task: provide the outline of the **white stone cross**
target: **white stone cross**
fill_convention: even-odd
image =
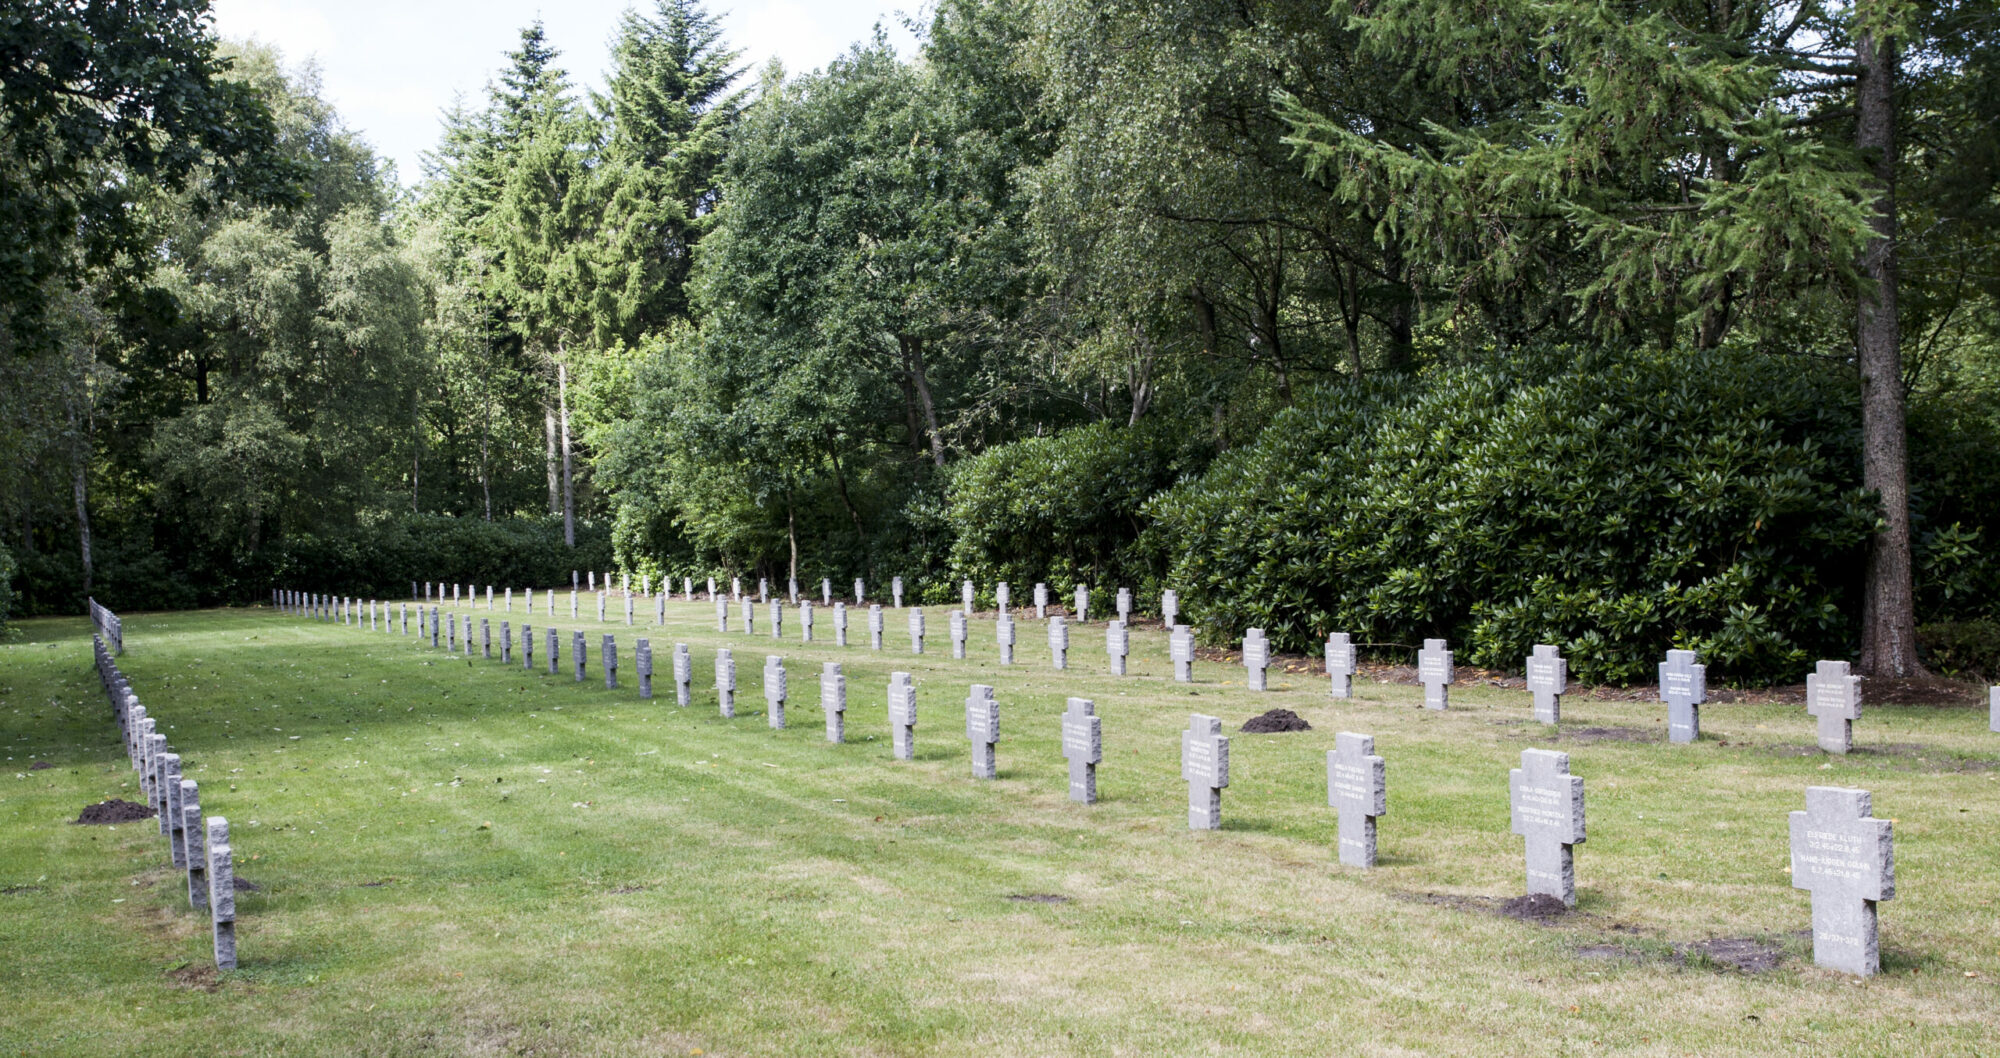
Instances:
[[[1066,655],[1069,644],[1068,628],[1064,620],[1060,615],[1048,618],[1047,633],[1053,668],[1061,670],[1066,668]]]
[[[813,603],[807,599],[799,601],[801,633],[802,642],[813,642]]]
[[[1106,646],[1111,675],[1125,676],[1130,648],[1129,633],[1125,620],[1121,618],[1107,623]]]
[[[925,620],[921,608],[910,610],[908,621],[908,628],[913,654],[923,654],[925,627]]]
[[[691,703],[692,671],[691,654],[687,644],[677,643],[674,648],[672,661],[674,678],[677,692],[677,704],[684,707]]]
[[[820,702],[825,718],[825,737],[828,742],[839,743],[844,740],[844,712],[846,704],[846,684],[841,664],[837,662],[826,662],[823,666],[820,682]]]
[[[2000,733],[2000,685],[1989,688],[1989,732]]]
[[[995,624],[1000,660],[1000,664],[1011,666],[1014,661],[1014,648],[1016,641],[1016,625],[1013,617],[1003,609],[997,618]]]
[[[1553,725],[1559,722],[1561,699],[1567,689],[1567,661],[1561,657],[1557,646],[1536,643],[1532,649],[1532,653],[1525,661],[1525,683],[1533,698],[1534,717],[1539,722]]]
[[[834,604],[831,595],[831,587],[830,578],[822,578],[822,605],[830,607]]]
[[[1089,603],[1089,590],[1087,586],[1079,584],[1075,589],[1073,610],[1074,620],[1079,624],[1087,623]]]
[[[534,640],[532,627],[525,622],[520,628],[524,669],[530,671],[534,670],[534,661],[533,654]]]
[[[614,690],[618,688],[617,678],[618,656],[615,636],[606,633],[602,638],[600,658],[607,690]]]
[[[229,824],[224,816],[211,816],[206,821],[206,833],[208,901],[215,961],[218,969],[233,970],[237,967],[235,925],[235,883],[233,871],[233,854],[229,839]]]
[[[859,606],[865,604],[865,586],[863,578],[856,578],[854,582],[854,605]]]
[[[903,581],[900,576],[892,577],[892,599],[894,608],[902,608],[904,592]]]
[[[995,746],[1000,736],[1000,722],[999,709],[991,686],[974,684],[966,703],[966,733],[971,746],[972,770],[975,778],[990,779],[995,778]]]
[[[768,608],[771,627],[771,636],[775,639],[781,639],[784,608],[777,599],[771,599],[768,604]]]
[[[1343,864],[1365,868],[1375,866],[1377,849],[1376,818],[1386,814],[1385,758],[1374,754],[1374,738],[1370,735],[1340,732],[1336,736],[1336,748],[1327,752],[1328,804],[1338,810],[1338,855]]]
[[[719,597],[714,600],[716,614],[717,630],[724,633],[728,632],[728,600]]]
[[[848,614],[847,605],[844,601],[832,603],[834,629],[836,645],[843,648],[848,646]]]
[[[1117,591],[1115,598],[1115,607],[1120,621],[1128,623],[1132,609],[1132,596],[1129,589],[1121,587]]]
[[[1699,708],[1706,700],[1705,665],[1698,663],[1698,655],[1696,651],[1669,649],[1666,660],[1658,665],[1657,674],[1660,698],[1669,705],[1669,740],[1673,743],[1692,743],[1699,738]]]
[[[1095,769],[1102,756],[1101,719],[1094,714],[1094,701],[1070,696],[1062,720],[1062,751],[1069,764],[1069,800],[1090,804],[1097,801]]]
[[[1174,677],[1176,681],[1184,683],[1193,682],[1194,640],[1192,627],[1176,623],[1170,636],[1170,654],[1174,667]]]
[[[576,682],[584,682],[586,678],[587,649],[585,639],[585,634],[581,631],[574,631],[572,635],[572,657]]]
[[[1221,790],[1228,786],[1229,739],[1221,734],[1221,721],[1215,717],[1192,713],[1189,727],[1182,735],[1182,777],[1189,785],[1188,817],[1190,830],[1220,829]]]
[[[480,634],[479,638],[483,657],[490,660],[492,656],[492,644],[490,619],[481,617],[479,625]]]
[[[1852,749],[1852,722],[1861,716],[1860,678],[1850,674],[1850,663],[1843,661],[1820,660],[1806,682],[1807,712],[1818,719],[1817,741],[1820,748],[1828,753],[1845,754]]]
[[[785,705],[788,688],[788,681],[782,658],[778,656],[767,656],[763,673],[765,698],[767,702],[767,721],[770,728],[781,729],[785,727]]]
[[[952,656],[956,659],[964,659],[966,655],[967,619],[965,610],[952,610],[948,615],[948,625],[952,648]]]
[[[1002,581],[997,583],[995,588],[996,610],[1001,614],[1006,614],[1010,612],[1011,597],[1009,582]]]
[[[724,718],[733,718],[735,714],[734,707],[734,695],[736,688],[736,678],[735,665],[731,650],[727,648],[720,648],[717,652],[717,659],[715,667],[715,683],[717,690],[720,715]]]
[[[1894,897],[1893,822],[1872,817],[1872,799],[1869,791],[1834,787],[1808,787],[1805,810],[1789,813],[1792,886],[1810,891],[1815,964],[1860,976],[1873,975],[1879,968],[1877,903]]]
[[[643,700],[650,700],[653,696],[652,686],[653,660],[649,639],[641,637],[636,639],[634,653],[634,667],[639,686],[639,697]]]
[[[1455,678],[1453,655],[1443,639],[1426,639],[1418,657],[1419,680],[1424,690],[1423,706],[1428,709],[1443,710],[1448,708],[1449,685]]]
[[[560,640],[558,631],[552,628],[546,631],[546,647],[548,674],[554,676],[559,674],[559,652]]]
[[[1270,647],[1264,632],[1261,628],[1251,628],[1246,631],[1242,646],[1242,663],[1247,669],[1249,690],[1261,692],[1267,690],[1267,672],[1270,659]]]
[[[769,596],[768,578],[760,577],[758,583],[757,602],[762,603],[766,602]]]
[[[790,578],[788,581],[788,594],[787,598],[789,603],[796,604],[799,597],[799,590],[796,578]]]
[[[871,644],[871,649],[879,651],[883,649],[884,625],[884,613],[881,604],[870,604],[868,620]]]
[[[1346,699],[1353,696],[1353,677],[1357,671],[1356,653],[1349,633],[1337,632],[1329,635],[1324,650],[1324,663],[1330,678],[1330,697]]]
[[[503,620],[500,625],[501,659],[504,664],[511,664],[513,645],[511,622]]]
[[[963,611],[969,614],[976,612],[975,598],[976,599],[975,587],[972,581],[968,579],[961,583],[961,598]]]
[[[1048,591],[1045,583],[1037,583],[1033,590],[1033,598],[1037,619],[1047,619]]]
[[[755,600],[747,595],[740,600],[741,616],[744,634],[754,636]]]
[[[891,672],[888,688],[888,712],[892,730],[893,756],[898,759],[908,760],[914,757],[914,728],[917,723],[917,704],[910,674],[906,672]]]
[[[1565,752],[1531,749],[1522,751],[1521,768],[1510,770],[1511,833],[1525,837],[1527,893],[1557,896],[1567,905],[1575,906],[1575,895],[1572,846],[1586,841],[1583,778],[1569,774],[1569,756]]]

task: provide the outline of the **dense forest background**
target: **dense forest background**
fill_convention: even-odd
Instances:
[[[1818,656],[1854,656],[1878,674],[2000,665],[2000,19],[1991,0],[1964,3],[1506,0],[940,0],[905,57],[877,36],[820,71],[748,70],[700,3],[660,0],[625,16],[604,92],[579,91],[539,25],[526,27],[483,97],[454,109],[409,192],[321,97],[314,72],[260,46],[214,41],[201,0],[27,0],[28,18],[0,25],[0,206],[0,613],[79,613],[86,593],[124,610],[253,600],[274,584],[396,596],[414,579],[563,584],[573,569],[912,582],[923,598],[956,598],[957,579],[1179,590],[1187,617],[1218,641],[1258,624],[1295,651],[1340,628],[1386,650],[1446,634],[1476,663],[1514,668],[1533,642],[1561,643],[1583,679],[1643,679],[1667,646],[1693,646],[1733,679],[1791,678]]]

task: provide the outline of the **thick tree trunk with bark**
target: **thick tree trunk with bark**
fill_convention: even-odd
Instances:
[[[566,546],[573,549],[575,545],[573,482],[573,468],[570,417],[567,401],[567,379],[566,366],[558,364],[558,392],[560,407],[562,513]]]
[[[945,452],[939,428],[935,403],[928,382],[921,338],[899,335],[898,339],[904,359],[905,371],[917,398],[928,440],[930,453],[935,466],[942,468],[945,463]]]
[[[1898,57],[1895,42],[1870,35],[1860,38],[1857,54],[1862,70],[1857,91],[1857,143],[1873,167],[1875,196],[1874,237],[1863,252],[1861,265],[1867,284],[1859,293],[1856,343],[1862,392],[1863,484],[1880,496],[1882,523],[1872,542],[1866,569],[1860,671],[1877,677],[1901,677],[1922,674],[1916,644],[1904,398],[1897,300],[1895,169],[1897,161],[1894,96]]]
[[[83,592],[87,598],[92,592],[94,575],[91,530],[87,506],[87,477],[90,448],[88,433],[77,433],[72,473],[73,491],[78,528]],[[76,430],[78,417],[73,407],[69,413],[73,434]]]
[[[560,514],[561,508],[561,482],[557,444],[557,433],[554,407],[544,402],[545,433],[545,461],[548,497],[548,510],[550,515]]]

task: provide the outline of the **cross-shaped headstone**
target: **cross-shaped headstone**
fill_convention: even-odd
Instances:
[[[505,664],[511,664],[513,647],[511,622],[503,620],[500,625],[501,660]]]
[[[728,600],[718,597],[714,601],[716,614],[717,630],[724,633],[728,632]]]
[[[1073,613],[1075,621],[1080,624],[1087,623],[1089,602],[1089,591],[1087,586],[1079,585],[1075,588]]]
[[[900,576],[892,577],[892,600],[894,608],[903,608],[904,589],[903,581]]]
[[[743,595],[740,578],[731,577],[731,596],[732,600],[741,599]]]
[[[772,639],[782,639],[782,622],[784,610],[778,600],[772,599],[768,605]]]
[[[641,637],[635,640],[634,659],[634,666],[639,686],[639,697],[644,701],[652,698],[653,659],[649,639]]]
[[[720,715],[724,718],[734,718],[734,695],[736,687],[735,664],[730,650],[726,648],[719,648],[715,669],[715,681],[718,697]]]
[[[754,636],[755,600],[746,595],[741,601],[741,616],[744,634]]]
[[[492,657],[492,644],[490,618],[480,618],[480,641],[482,656],[489,661]]]
[[[211,920],[213,949],[217,969],[232,970],[237,966],[235,931],[235,884],[233,872],[233,855],[229,840],[229,824],[225,817],[213,816],[206,819],[207,831],[205,843],[208,855],[207,875],[209,912]]]
[[[1820,748],[1828,753],[1845,754],[1852,749],[1852,722],[1861,716],[1860,678],[1850,674],[1850,663],[1843,661],[1820,660],[1807,680],[1806,694],[1808,701],[1807,712],[1818,719],[1817,741]]]
[[[836,639],[836,645],[843,648],[848,646],[848,614],[847,605],[844,601],[832,603],[833,613],[833,621]]]
[[[1229,738],[1221,734],[1221,721],[1215,717],[1192,713],[1189,728],[1182,733],[1182,777],[1188,784],[1188,817],[1190,829],[1220,829],[1221,790],[1229,785]]]
[[[1324,662],[1330,678],[1330,697],[1343,699],[1351,698],[1353,694],[1353,677],[1358,670],[1356,653],[1349,633],[1338,632],[1330,634],[1324,649]]]
[[[891,672],[888,688],[888,712],[892,730],[893,756],[898,759],[914,759],[914,728],[917,722],[917,704],[910,674],[905,672]]]
[[[1126,674],[1127,660],[1130,650],[1130,640],[1126,622],[1122,618],[1107,623],[1106,647],[1111,675],[1122,676]]]
[[[863,578],[856,578],[854,582],[854,605],[858,607],[865,604],[865,584]]]
[[[1572,847],[1586,841],[1583,778],[1569,774],[1569,756],[1565,752],[1531,749],[1522,752],[1521,768],[1510,770],[1511,833],[1524,836],[1527,892],[1558,897],[1567,905],[1575,906],[1575,894]]]
[[[683,577],[683,602],[694,602],[693,581],[691,577]],[[710,593],[713,594],[712,586],[712,579],[710,582]]]
[[[1066,655],[1069,644],[1068,627],[1061,615],[1048,618],[1047,635],[1053,668],[1060,670],[1066,669]]]
[[[650,574],[642,575],[642,586],[641,595],[650,595]],[[671,582],[663,578],[663,588]]]
[[[533,631],[530,625],[525,623],[520,627],[524,669],[532,671],[534,667],[533,648],[534,642]]]
[[[768,578],[760,577],[758,583],[757,602],[762,603],[768,599],[769,592],[768,585]]]
[[[798,601],[799,597],[799,589],[797,580],[794,577],[788,580],[788,602],[795,605]]]
[[[624,610],[625,622],[628,627],[634,624],[634,597],[628,593],[624,596]]]
[[[823,664],[820,686],[820,702],[825,718],[827,742],[838,743],[844,741],[844,712],[846,704],[846,684],[840,663],[828,662]]]
[[[1170,635],[1170,656],[1174,666],[1174,677],[1177,682],[1193,682],[1194,642],[1193,630],[1190,626],[1176,624]]]
[[[1525,683],[1533,698],[1534,717],[1539,722],[1553,725],[1559,722],[1561,699],[1567,688],[1567,661],[1561,657],[1556,645],[1538,644],[1533,646],[1531,655],[1525,659]]]
[[[1443,710],[1448,708],[1449,687],[1455,678],[1453,655],[1443,639],[1425,639],[1423,648],[1418,655],[1418,677],[1424,691],[1423,707],[1428,709]]]
[[[601,652],[601,665],[607,690],[614,690],[618,688],[617,676],[618,662],[618,654],[615,637],[609,634],[602,635]]]
[[[585,635],[582,631],[573,631],[571,648],[575,682],[584,682],[586,678],[587,649]]]
[[[1267,690],[1267,674],[1270,658],[1270,650],[1268,641],[1263,630],[1259,628],[1251,628],[1246,632],[1242,647],[1242,663],[1248,672],[1248,686],[1250,690],[1261,692]]]
[[[589,590],[596,591],[596,575],[595,571],[587,571],[587,581]]]
[[[663,626],[665,621],[666,611],[666,604],[669,594],[664,592],[655,598],[656,618],[656,625]]]
[[[1011,600],[1009,583],[1002,581],[996,584],[995,592],[996,604],[996,611],[1002,614],[1009,613]]]
[[[569,607],[570,617],[575,621],[578,617],[578,595],[576,591],[572,590],[569,595]]]
[[[767,702],[767,721],[770,728],[781,729],[785,727],[785,705],[788,688],[788,681],[781,657],[768,655],[763,673],[764,679],[764,691]]]
[[[1132,608],[1132,596],[1129,589],[1121,587],[1117,591],[1115,599],[1115,607],[1121,621],[1129,623],[1129,619]]]
[[[190,904],[195,911],[205,911],[207,904],[205,824],[201,813],[197,781],[184,778],[181,783],[180,805],[182,831],[186,837],[186,868]]]
[[[972,581],[968,579],[963,581],[961,585],[961,598],[963,611],[970,614],[976,612],[975,599],[975,587]]]
[[[471,655],[473,645],[472,624],[472,618],[469,613],[462,616],[463,626],[463,655],[469,659]]]
[[[833,601],[831,595],[831,585],[830,578],[822,578],[822,605],[829,607],[833,605]]]
[[[1013,662],[1014,647],[1016,642],[1016,628],[1014,618],[1003,609],[996,620],[996,640],[998,645],[1000,664],[1011,666]]]
[[[439,607],[433,606],[429,615],[430,627],[429,631],[432,647],[436,648],[439,644],[440,628],[440,612]]]
[[[951,641],[953,658],[963,660],[966,656],[966,639],[967,633],[966,612],[962,610],[953,610],[948,615],[948,625]]]
[[[1170,629],[1176,625],[1178,614],[1178,600],[1177,593],[1171,589],[1164,589],[1161,596],[1161,611],[1163,624]]]
[[[184,870],[187,865],[187,844],[179,800],[182,780],[181,763],[178,753],[161,754],[160,778],[159,817],[168,839],[171,866]]]
[[[1669,649],[1666,661],[1658,665],[1659,695],[1669,705],[1669,740],[1674,743],[1692,743],[1699,738],[1699,707],[1706,699],[1705,665],[1699,664],[1696,651]]]
[[[1872,817],[1872,799],[1869,791],[1834,787],[1808,787],[1805,810],[1789,813],[1792,886],[1810,891],[1815,964],[1860,976],[1873,975],[1879,968],[1877,903],[1894,897],[1894,873],[1892,821]]]
[[[505,590],[504,597],[504,604],[506,612],[512,612],[513,589],[510,587]]]
[[[878,651],[883,649],[884,628],[885,624],[883,608],[880,604],[870,604],[868,616],[868,624],[870,636],[871,649]]]
[[[602,624],[605,620],[606,606],[606,595],[601,592],[595,594],[595,598],[597,613],[597,621]]]
[[[801,633],[802,642],[813,642],[813,603],[808,599],[799,601]]]
[[[559,674],[559,654],[560,640],[558,631],[552,628],[547,630],[546,643],[548,674],[552,676]]]
[[[1338,809],[1338,849],[1340,861],[1348,866],[1369,867],[1375,866],[1377,847],[1376,818],[1386,814],[1385,759],[1374,754],[1374,739],[1369,735],[1339,731],[1336,735],[1336,748],[1327,752],[1329,805]]]
[[[691,654],[687,644],[677,643],[673,649],[672,660],[672,670],[676,688],[676,698],[678,706],[685,707],[691,703],[692,683],[692,669]]]
[[[2000,685],[1989,688],[1989,732],[2000,733]]]
[[[1088,699],[1072,697],[1067,699],[1067,708],[1062,717],[1062,751],[1069,764],[1069,800],[1090,804],[1097,800],[1095,769],[1102,757],[1101,719],[1094,714],[1094,702]]]
[[[995,777],[995,744],[1000,736],[999,709],[991,686],[974,684],[971,688],[966,704],[966,732],[971,747],[972,771],[976,778],[991,779]]]
[[[1037,583],[1033,590],[1033,598],[1037,619],[1047,619],[1048,591],[1045,583]]]
[[[489,612],[493,611],[494,591],[493,586],[489,585],[486,588],[486,608]]]
[[[925,628],[925,620],[921,609],[911,609],[908,619],[908,628],[913,654],[923,654]]]

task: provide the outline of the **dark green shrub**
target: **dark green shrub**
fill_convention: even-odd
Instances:
[[[13,581],[17,567],[11,554],[4,546],[0,546],[0,628],[4,628],[11,612],[14,600]]]
[[[485,519],[405,514],[348,530],[323,534],[298,534],[286,537],[275,547],[270,582],[300,590],[400,598],[408,594],[412,580],[511,587],[568,586],[572,571],[610,571],[613,561],[608,528],[599,522],[578,522],[576,549],[564,545],[560,517]]]
[[[1259,625],[1285,648],[1312,652],[1332,629],[1402,652],[1431,635],[1452,639],[1462,662],[1514,670],[1537,641],[1561,645],[1580,679],[1645,680],[1668,647],[1699,648],[1718,676],[1753,679],[1795,676],[1810,658],[1849,653],[1864,546],[1873,521],[1866,495],[1857,489],[1856,418],[1852,377],[1808,365],[1731,352],[1558,352],[1315,393],[1275,417],[1255,444],[1222,457],[1204,476],[1153,500],[1154,546],[1166,557],[1191,619],[1218,640]]]
[[[1927,667],[1939,674],[1949,676],[1970,676],[1988,680],[2000,678],[2000,621],[1984,619],[1929,623],[1918,627],[1918,639],[1921,656]]]

